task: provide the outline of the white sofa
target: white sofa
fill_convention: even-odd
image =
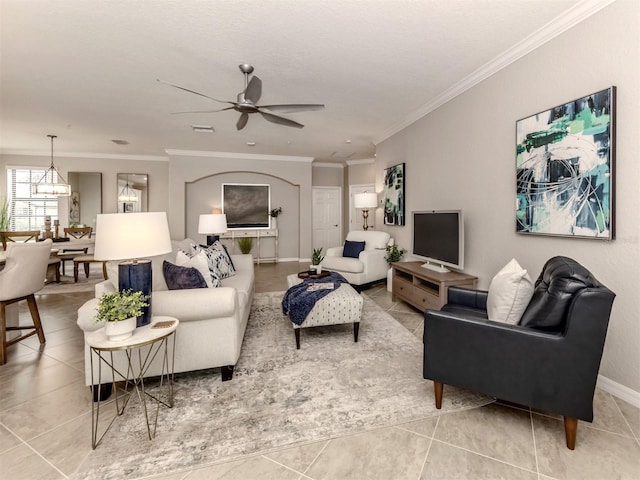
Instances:
[[[391,237],[386,232],[369,230],[353,230],[348,233],[346,240],[352,241],[365,242],[365,249],[360,253],[358,258],[343,257],[343,246],[329,248],[321,264],[323,269],[338,272],[352,285],[360,286],[381,280],[386,279],[389,266],[385,260],[386,252],[386,247]]]
[[[174,369],[176,373],[211,368],[222,367],[222,381],[231,380],[233,369],[239,357],[254,293],[254,268],[252,255],[231,255],[237,274],[231,277],[222,279],[222,287],[178,290],[168,290],[163,274],[162,265],[164,260],[175,263],[178,247],[185,249],[191,240],[187,239],[179,242],[173,242],[174,249],[171,253],[151,258],[153,281],[151,305],[152,316],[171,316],[181,320],[176,335]],[[95,322],[95,316],[98,299],[103,293],[117,290],[117,265],[109,263],[109,279],[96,285],[96,298],[89,300],[78,311],[77,325],[84,331],[85,337],[102,326],[102,322]],[[90,350],[85,343],[85,385],[92,385]],[[161,372],[161,359],[159,354],[145,376],[158,376]],[[114,361],[121,367],[126,366],[126,358],[122,355]],[[103,367],[103,384],[112,381],[110,375],[105,379]],[[94,357],[94,369],[97,363]]]

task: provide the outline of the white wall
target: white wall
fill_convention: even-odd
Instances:
[[[635,0],[619,0],[436,110],[377,146],[377,186],[381,191],[383,168],[402,162],[406,163],[406,211],[425,209],[462,209],[465,215],[466,245],[465,271],[480,277],[480,287],[487,288],[492,277],[510,258],[515,257],[536,278],[545,260],[556,255],[569,256],[584,264],[601,281],[617,294],[613,309],[600,374],[640,395],[640,232],[640,165],[637,146],[640,130],[640,3]],[[617,238],[610,242],[592,240],[516,235],[515,230],[515,124],[517,120],[581,96],[612,86],[617,85],[616,208]],[[385,227],[379,210],[377,222],[392,235],[400,245],[408,249],[411,244],[411,224],[404,227]]]

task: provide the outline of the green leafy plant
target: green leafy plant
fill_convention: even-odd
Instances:
[[[313,252],[311,259],[312,263],[312,265],[319,265],[322,261],[324,259],[324,255],[322,255],[322,248],[317,248],[319,249],[314,249]]]
[[[276,218],[282,213],[282,207],[278,207],[273,209],[269,213],[271,217]]]
[[[9,207],[9,200],[5,197],[0,204],[0,231],[6,231],[10,230],[10,223],[11,217]]]
[[[147,302],[149,296],[144,295],[142,291],[122,290],[124,291],[104,294],[99,298],[96,320],[100,321],[104,320],[114,322],[125,320],[131,317],[137,317],[141,316],[143,312],[143,308],[149,306]]]
[[[243,254],[249,254],[251,251],[253,244],[253,238],[249,237],[242,237],[238,239],[238,245],[240,249]]]
[[[396,244],[391,245],[386,245],[386,252],[385,259],[390,266],[394,262],[398,262],[406,251],[404,248],[400,248]]]

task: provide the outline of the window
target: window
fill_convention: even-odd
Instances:
[[[10,229],[14,231],[33,230],[44,230],[45,216],[50,216],[52,222],[58,219],[58,197],[53,195],[33,195],[32,190],[32,184],[38,182],[45,174],[47,168],[16,167],[7,169],[7,190],[10,194],[10,212],[11,216]]]

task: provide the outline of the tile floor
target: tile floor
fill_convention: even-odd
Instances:
[[[640,479],[640,409],[598,389],[595,398],[595,419],[592,424],[579,422],[576,451],[565,449],[563,424],[560,418],[500,403],[416,422],[333,439],[183,472],[163,475],[161,471],[153,479],[182,480],[209,479],[311,480],[330,479],[538,479]],[[47,344],[42,349],[34,337],[10,348],[8,364],[0,367],[0,477],[8,479],[63,479],[72,474],[90,450],[90,394],[83,381],[83,335],[75,324],[75,311],[93,294],[76,293],[59,295],[39,295],[38,300],[47,337]],[[383,284],[365,292],[420,339],[423,328],[421,314],[403,302],[394,302]],[[277,291],[286,289],[286,275],[304,269],[297,263],[256,265],[256,291]]]

